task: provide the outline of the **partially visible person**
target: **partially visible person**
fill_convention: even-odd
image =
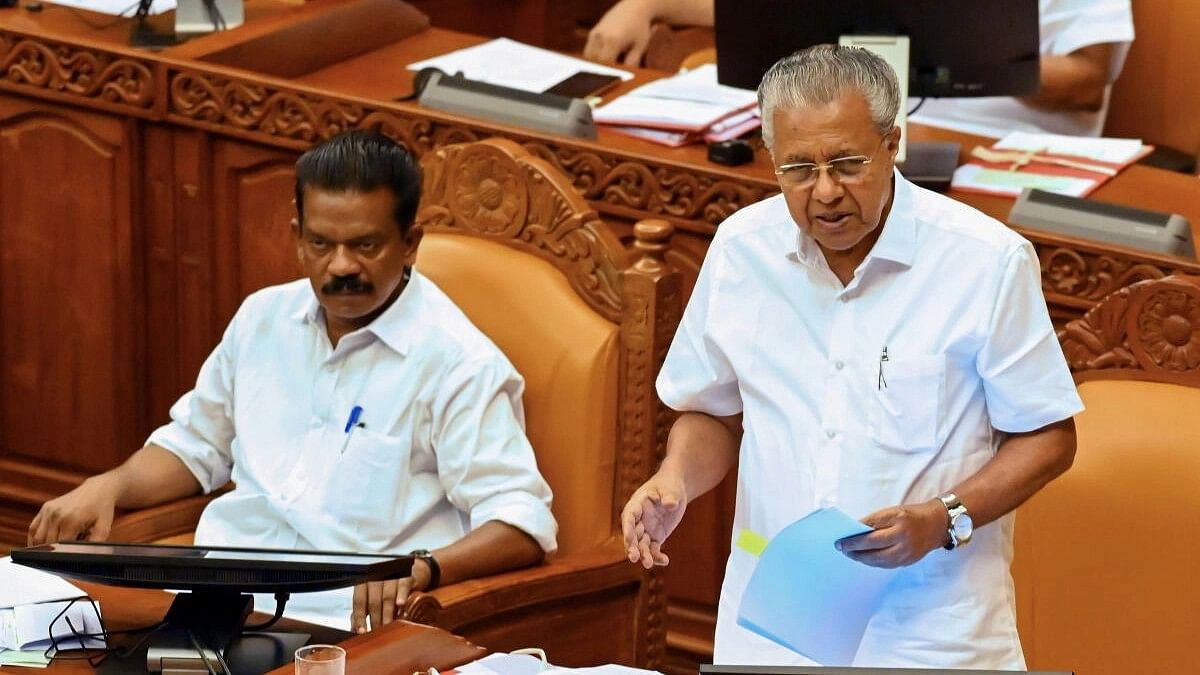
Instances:
[[[292,595],[285,615],[360,632],[394,621],[409,593],[538,562],[556,547],[556,524],[550,510],[551,495],[523,431],[522,378],[498,349],[431,281],[412,268],[423,231],[414,221],[421,190],[420,168],[403,148],[382,135],[354,131],[337,136],[307,151],[296,164],[295,250],[307,278],[249,295],[200,372],[194,388],[171,408],[171,422],[153,432],[143,448],[118,467],[45,504],[30,525],[28,544],[108,537],[115,508],[137,509],[217,489],[232,480],[236,486],[207,505],[195,531],[196,544],[417,555],[411,577],[333,591]],[[259,595],[255,610],[274,612],[274,597]]]
[[[629,560],[647,566],[690,562],[670,559],[662,548],[691,503],[735,470],[738,485],[731,542],[745,529],[769,538],[816,509],[836,506],[874,529],[838,543],[838,550],[860,564],[897,570],[871,617],[853,662],[822,665],[1024,670],[1010,568],[1013,551],[1013,509],[1071,466],[1076,448],[1072,416],[1083,408],[1045,306],[1039,264],[1031,243],[1000,222],[948,197],[917,187],[894,170],[902,130],[894,123],[901,103],[895,72],[880,56],[860,48],[821,44],[782,59],[769,70],[758,89],[763,135],[782,192],[738,211],[720,224],[656,383],[661,400],[681,414],[670,430],[665,457],[657,472],[631,496],[621,516]],[[727,562],[717,615],[714,663],[811,666],[808,660],[737,624],[738,610],[758,558],[734,545]],[[820,584],[819,570],[797,559],[791,583]]]
[[[1041,30],[1041,90],[1037,96],[1025,98],[1000,97],[927,99],[909,120],[927,125],[954,129],[986,136],[999,137],[1016,130],[1090,136],[1101,135],[1106,117],[1111,86],[1120,72],[1134,34],[1131,0],[1039,0],[1039,19]],[[713,26],[713,0],[621,0],[598,22],[589,35],[584,56],[603,61],[621,60],[627,65],[637,65],[646,51],[652,22],[659,21],[675,25]]]

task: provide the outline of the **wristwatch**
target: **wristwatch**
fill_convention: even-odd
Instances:
[[[943,546],[947,550],[951,550],[969,543],[973,533],[973,521],[966,508],[954,493],[946,493],[938,497],[947,510],[949,517],[949,541]]]
[[[440,582],[440,566],[430,550],[426,549],[416,549],[409,553],[412,557],[422,559],[428,566],[430,573],[428,584],[422,591],[431,591],[438,587]]]

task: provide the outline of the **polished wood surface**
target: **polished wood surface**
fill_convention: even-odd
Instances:
[[[347,651],[347,675],[407,675],[432,668],[444,670],[481,658],[488,652],[462,638],[433,627],[400,621],[363,635],[355,635],[338,643]],[[154,625],[163,618],[174,597],[168,593],[155,590],[123,588],[76,582],[88,595],[98,601],[107,629],[111,631],[127,630]],[[54,660],[44,672],[56,674],[85,673],[95,672],[85,660],[62,658]],[[283,631],[309,632],[313,628],[304,623],[283,619],[276,626]],[[278,675],[291,675],[295,669],[291,663],[271,672]],[[255,613],[250,621],[258,622],[270,617]]]
[[[359,27],[366,50],[355,54],[316,51],[296,41],[274,63],[294,57],[305,71],[283,80],[261,62],[217,62],[244,46],[283,30],[303,35],[332,14],[371,0],[334,1],[247,0],[248,24],[154,54],[128,48],[128,21],[94,29],[77,13],[47,2],[41,12],[0,10],[0,247],[5,263],[0,272],[0,504],[0,548],[22,542],[26,525],[39,504],[78,483],[87,474],[122,461],[165,416],[169,406],[187,387],[246,292],[294,274],[286,227],[292,214],[290,165],[302,149],[347,127],[376,128],[399,139],[420,156],[447,144],[498,136],[508,138],[560,169],[625,242],[632,246],[634,221],[652,216],[664,219],[676,227],[666,258],[681,272],[686,296],[715,229],[729,213],[777,192],[765,151],[746,167],[730,168],[708,163],[701,145],[672,150],[603,130],[596,142],[558,137],[425,109],[415,103],[393,101],[411,91],[412,75],[401,65],[481,41],[477,36],[434,28],[382,45],[369,26]],[[729,482],[693,506],[670,547],[691,564],[672,566],[663,582],[672,598],[669,641],[690,667],[709,647],[731,516],[732,488]],[[1141,279],[1200,270],[1197,262],[1026,230],[1041,257],[1046,298],[1057,322],[1077,318],[1106,294]],[[1200,228],[1200,180],[1135,165],[1102,187],[1093,198],[1182,214]],[[1008,199],[950,193],[1003,220],[1012,206]],[[958,138],[967,150],[978,139],[912,126],[913,140]],[[617,94],[662,73],[640,70]]]

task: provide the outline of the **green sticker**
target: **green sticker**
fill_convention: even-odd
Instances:
[[[1081,179],[1071,177],[1047,175],[1028,172],[1015,172],[991,169],[982,169],[975,175],[973,182],[980,185],[992,185],[1016,188],[1030,187],[1051,191],[1067,191]]]
[[[736,543],[737,547],[759,558],[767,546],[769,542],[767,538],[749,530],[743,530],[739,535]]]

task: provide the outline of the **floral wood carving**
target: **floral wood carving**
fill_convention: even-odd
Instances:
[[[1107,297],[1082,318],[1071,322],[1058,335],[1071,369],[1076,372],[1113,370],[1138,371],[1157,380],[1190,382],[1200,378],[1200,277],[1178,275],[1159,280],[1145,280],[1121,289]]]
[[[1043,287],[1047,292],[1095,303],[1116,290],[1146,279],[1161,279],[1176,270],[1127,258],[1118,257],[1109,253],[1096,253],[1037,243],[1035,239],[1035,248],[1041,261]]]
[[[38,39],[22,38],[12,34],[0,33],[0,82],[14,88],[41,90],[146,110],[152,108],[154,103],[154,77],[149,63],[130,57],[101,50]]]
[[[620,316],[619,266],[620,244],[605,228],[597,215],[555,171],[508,140],[493,139],[471,144],[440,147],[426,154],[422,160],[425,176],[424,192],[417,220],[429,231],[467,231],[533,252],[562,270],[581,297],[597,312],[615,322]]]

